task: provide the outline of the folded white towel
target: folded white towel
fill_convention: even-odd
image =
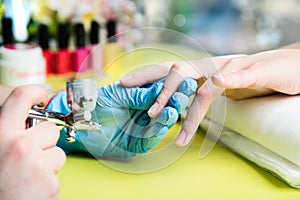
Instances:
[[[300,187],[300,96],[289,96],[279,94],[271,96],[241,100],[226,99],[226,113],[225,128],[220,139],[227,146],[257,164],[271,171],[279,176],[294,187]],[[221,97],[214,102],[215,106],[222,106],[226,97]],[[200,125],[207,130],[207,122],[205,119]],[[217,116],[213,120],[220,124]],[[207,118],[211,118],[208,113]]]
[[[228,127],[223,127],[223,131],[219,139],[219,142],[234,152],[249,160],[254,163],[268,171],[288,184],[293,187],[300,188],[300,167],[278,155],[272,151],[243,136],[227,128]],[[205,118],[201,124],[201,127],[206,130],[208,129],[208,126],[210,126],[211,136],[213,136],[213,133],[219,131],[221,125],[206,118]]]

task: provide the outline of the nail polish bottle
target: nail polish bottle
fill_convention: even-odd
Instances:
[[[42,49],[43,56],[45,60],[46,66],[46,73],[47,75],[53,73],[53,64],[54,56],[53,52],[49,49],[49,37],[48,28],[46,25],[42,24],[40,24],[38,28],[38,43],[39,45]]]
[[[89,64],[88,55],[89,57],[89,50],[85,45],[85,32],[84,27],[82,23],[79,23],[75,25],[75,44],[76,48],[74,52],[74,71],[77,72],[83,72],[89,69],[90,65]]]
[[[46,80],[45,63],[42,53],[42,49],[38,46],[33,44],[23,43],[14,43],[12,44],[8,44],[1,46],[0,51],[0,84],[2,84],[11,87],[15,87],[23,85],[32,84],[37,84],[44,85]]]
[[[2,17],[1,21],[2,25],[2,33],[3,43],[1,44],[5,45],[8,44],[12,44],[14,41],[13,33],[12,28],[12,19],[8,17],[4,17],[6,16]]]
[[[90,34],[90,56],[89,54],[91,68],[92,68],[97,76],[100,76],[103,71],[103,48],[101,44],[99,44],[99,38],[100,26],[96,21],[92,21],[91,25]]]
[[[58,25],[58,36],[57,34],[58,49],[55,55],[55,66],[54,66],[56,74],[63,74],[68,73],[72,71],[73,61],[73,57],[72,52],[68,49],[69,43],[69,37],[68,24],[62,23]]]
[[[123,50],[119,44],[117,42],[116,30],[117,22],[114,20],[109,20],[106,25],[107,35],[107,42],[104,47],[104,54],[103,52],[104,60],[104,66],[106,69],[106,71],[113,71],[118,70],[118,68],[120,64],[118,64],[117,59],[121,54]]]

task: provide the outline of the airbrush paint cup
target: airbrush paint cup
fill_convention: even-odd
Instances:
[[[67,99],[68,105],[72,110],[75,113],[82,113],[86,111],[92,112],[95,108],[96,107],[97,95],[97,82],[94,80],[88,79],[84,79],[82,80],[76,80],[68,81],[66,85]]]

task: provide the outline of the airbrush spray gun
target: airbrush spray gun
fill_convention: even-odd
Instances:
[[[38,106],[34,106],[29,112],[29,116],[26,122],[26,127],[29,128],[36,125],[42,121],[50,121],[54,123],[59,127],[67,129],[67,136],[66,140],[69,142],[74,142],[76,137],[76,130],[100,130],[100,124],[92,121],[92,111],[96,108],[97,94],[97,85],[96,81],[88,79],[82,80],[76,80],[68,81],[66,84],[67,101],[68,105],[71,109],[71,112],[67,114],[49,111],[42,109],[38,108]]]

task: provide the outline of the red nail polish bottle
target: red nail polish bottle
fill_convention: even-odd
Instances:
[[[83,72],[89,69],[90,66],[88,57],[89,55],[89,49],[85,47],[85,32],[84,27],[82,23],[79,23],[75,25],[75,42],[76,48],[74,52],[74,71],[77,72]]]
[[[58,27],[58,49],[56,53],[55,60],[55,72],[59,74],[63,74],[68,73],[72,71],[73,61],[73,57],[72,52],[68,49],[69,41],[69,36],[68,25],[66,24],[59,24]]]
[[[53,52],[49,49],[49,37],[48,28],[46,25],[42,24],[39,26],[38,33],[38,42],[40,47],[42,48],[43,52],[43,56],[45,60],[46,68],[46,73],[47,75],[53,73],[53,66],[54,56]]]

